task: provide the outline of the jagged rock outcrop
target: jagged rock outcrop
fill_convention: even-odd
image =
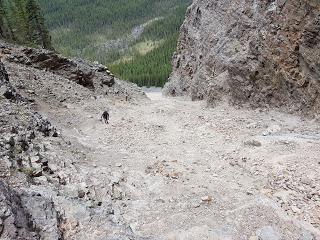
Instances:
[[[22,100],[21,96],[19,95],[9,82],[8,75],[4,67],[3,63],[0,62],[0,96],[11,100]]]
[[[39,70],[64,78],[90,89],[95,95],[108,95],[115,96],[126,99],[139,99],[141,98],[146,99],[144,92],[135,84],[118,79],[103,65],[96,62],[91,62],[80,59],[69,59],[54,52],[42,49],[36,49],[23,47],[6,43],[7,42],[0,41],[0,58],[7,62],[20,65],[22,69],[31,68]],[[33,78],[37,78],[36,74],[34,74]],[[34,79],[33,83],[37,82],[37,79]],[[17,75],[22,74],[17,71]],[[20,85],[24,85],[22,81]],[[49,91],[53,91],[52,87]]]
[[[13,62],[27,65],[53,72],[53,73],[61,75],[79,84],[89,88],[94,88],[97,83],[103,84],[111,87],[115,82],[114,77],[106,67],[100,64],[96,63],[92,63],[85,61],[81,59],[69,59],[62,56],[51,51],[47,51],[42,49],[25,48],[23,49],[19,49],[19,51],[13,51],[8,59]]]
[[[18,194],[13,190],[5,183],[2,181],[0,181],[0,239],[15,239],[19,240],[19,239],[23,240],[40,239],[40,237],[36,231],[31,227],[31,223],[25,210],[22,206],[21,200]]]
[[[27,68],[40,70],[44,72],[44,74],[49,73],[71,81],[90,89],[95,95],[108,95],[115,96],[126,99],[146,99],[144,92],[135,84],[118,79],[109,71],[107,67],[97,62],[91,62],[81,59],[69,59],[54,52],[42,49],[38,49],[28,48],[16,45],[10,44],[6,42],[0,41],[0,59],[2,58],[5,62],[9,62],[16,66],[20,65],[22,70]],[[37,74],[33,74],[34,81],[31,83],[37,82]],[[23,87],[23,81],[20,81],[22,86],[17,86],[18,88]],[[23,74],[18,71],[16,71],[18,76],[19,75]],[[53,91],[53,88],[50,88],[49,91]],[[32,86],[33,89],[36,86]],[[65,101],[62,98],[61,101]]]
[[[193,100],[200,99],[206,99],[211,105],[222,99],[238,104],[248,103],[252,106],[266,106],[270,105],[296,111],[315,113],[320,111],[320,2],[315,0],[307,1],[294,0],[290,1],[278,0],[265,0],[261,1],[249,0],[244,1],[236,0],[196,0],[188,10],[186,19],[182,27],[178,47],[173,60],[173,73],[164,90],[164,94],[175,95],[190,95]]]
[[[63,238],[58,227],[59,225],[59,218],[52,202],[38,194],[27,194],[22,191],[18,192],[12,189],[9,185],[0,180],[0,239],[30,240],[41,239],[54,239],[58,240]]]

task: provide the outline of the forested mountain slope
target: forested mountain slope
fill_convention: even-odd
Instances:
[[[184,18],[186,9],[192,0],[162,0],[158,1],[148,0],[139,0],[135,1],[121,0],[117,1],[111,0],[95,0],[91,1],[79,0],[69,0],[71,1],[59,0],[50,1],[44,0],[39,1],[44,10],[48,26],[51,31],[54,46],[58,51],[67,56],[73,56],[86,58],[92,60],[96,60],[102,63],[110,65],[111,70],[115,71],[115,73],[128,80],[134,81],[141,85],[148,83],[162,85],[167,78],[171,70],[171,57],[176,46],[177,35]]]
[[[34,0],[0,0],[0,37],[7,40],[23,44],[41,46],[48,49],[51,49],[51,40],[49,36],[48,32],[44,24],[44,21],[39,4]]]

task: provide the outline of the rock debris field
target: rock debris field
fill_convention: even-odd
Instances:
[[[103,125],[94,117],[100,113],[94,109],[96,101],[90,103],[86,106],[73,105],[72,110],[77,115],[82,112],[81,120],[63,131],[68,136],[75,139],[88,150],[86,160],[78,162],[78,168],[87,169],[88,178],[97,179],[97,186],[104,187],[106,177],[112,176],[113,189],[111,195],[121,214],[134,233],[140,236],[151,236],[156,239],[261,239],[265,240],[290,239],[319,239],[320,214],[319,210],[320,198],[319,194],[320,146],[319,124],[290,115],[282,114],[274,111],[268,112],[235,109],[224,104],[214,109],[206,109],[204,103],[175,98],[162,98],[160,92],[148,94],[152,101],[136,105],[120,104],[111,108],[111,125]],[[64,117],[59,121],[66,122]]]
[[[147,97],[134,90],[127,102],[121,92],[121,86],[126,89],[131,86],[119,81],[108,96],[102,95],[54,73],[5,60],[5,66],[11,83],[23,97],[34,99],[29,103],[11,103],[7,100],[1,100],[2,116],[2,120],[17,116],[10,122],[2,123],[2,128],[17,124],[23,129],[9,133],[2,130],[7,149],[15,145],[11,142],[24,130],[22,125],[34,111],[50,122],[54,129],[48,137],[36,132],[32,145],[26,153],[31,155],[32,175],[24,163],[4,176],[6,186],[1,187],[1,209],[15,209],[15,205],[5,202],[16,192],[18,205],[27,213],[23,222],[32,222],[32,227],[25,227],[25,233],[11,219],[20,219],[13,210],[8,214],[1,213],[1,239],[152,239],[193,240],[197,239],[224,240],[315,240],[320,239],[320,129],[319,120],[279,112],[275,110],[238,108],[222,103],[209,109],[204,101],[191,101],[184,97],[166,98],[157,90],[147,92]],[[110,114],[110,125],[100,121],[101,114],[107,108]]]

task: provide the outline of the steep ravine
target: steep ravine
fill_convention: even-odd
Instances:
[[[176,98],[164,98],[160,92],[150,92],[146,95],[135,85],[115,78],[105,66],[78,59],[68,59],[53,52],[0,43],[0,239],[21,240],[41,239],[48,240],[206,240],[320,240],[320,154],[319,95],[319,1],[312,1],[196,0],[188,10],[186,19],[182,27],[178,48],[173,60],[174,71],[163,92]],[[101,113],[107,109],[110,114],[110,125],[100,121]],[[296,112],[306,113],[316,118],[305,118]],[[251,107],[239,108],[239,104]]]
[[[70,60],[50,52],[8,45],[1,42],[2,61],[0,71],[0,174],[0,239],[21,240],[30,239],[59,240],[148,240],[154,239],[169,240],[174,239],[185,240],[204,239],[223,240],[320,240],[320,221],[319,217],[320,195],[319,163],[320,149],[319,122],[275,111],[238,109],[224,103],[213,109],[207,108],[205,101],[191,101],[184,97],[163,98],[160,92],[148,93],[149,99],[134,85],[115,79],[103,66],[75,59]],[[110,125],[100,121],[100,116],[107,108],[110,113]]]
[[[193,100],[206,99],[209,104],[214,106],[221,101],[227,101],[238,105],[248,104],[254,107],[265,106],[279,107],[284,110],[301,112],[313,115],[318,114],[320,109],[320,2],[316,0],[293,0],[289,1],[281,0],[262,1],[250,0],[196,0],[188,10],[186,19],[181,29],[178,47],[174,57],[173,64],[174,70],[164,92],[169,95],[189,95]]]

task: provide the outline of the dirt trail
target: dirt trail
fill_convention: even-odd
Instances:
[[[140,104],[131,104],[121,101],[108,102],[107,106],[104,99],[98,99],[69,105],[67,109],[47,112],[62,131],[63,135],[77,143],[87,156],[75,164],[78,170],[83,172],[85,181],[93,186],[97,196],[103,201],[111,197],[117,209],[117,214],[122,216],[135,234],[153,239],[259,239],[319,239],[320,213],[319,208],[320,204],[319,187],[320,126],[316,122],[273,111],[269,112],[255,110],[237,109],[223,104],[213,109],[206,108],[204,102],[193,102],[180,98],[162,98],[160,91],[147,94],[153,100]],[[107,126],[98,120],[102,110],[107,107],[111,110],[111,123]],[[107,184],[112,190],[105,190]]]

